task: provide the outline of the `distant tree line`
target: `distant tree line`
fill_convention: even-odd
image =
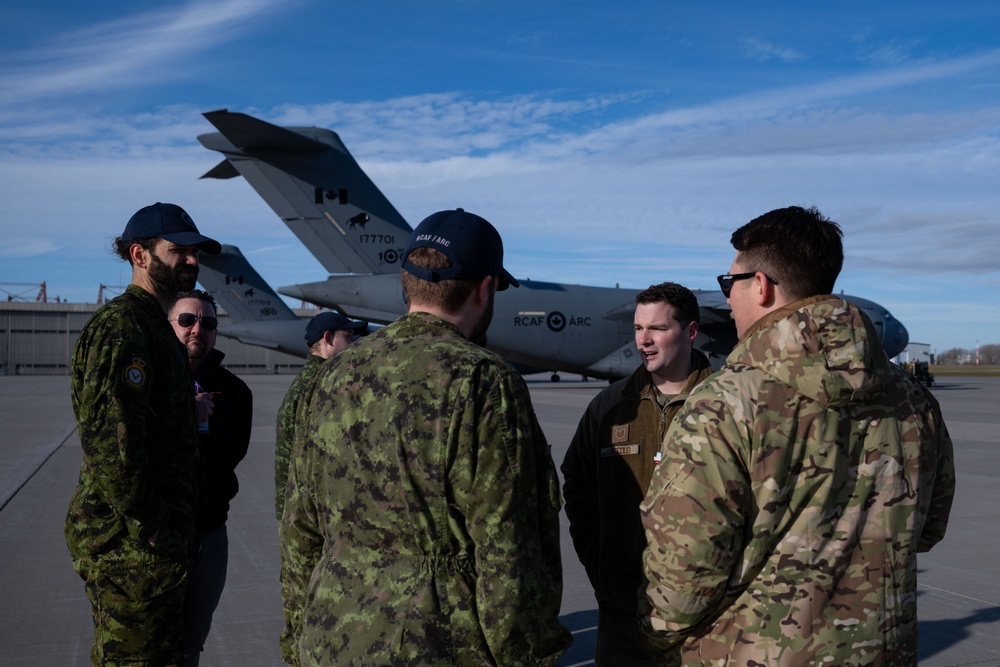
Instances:
[[[951,365],[976,364],[976,349],[953,348],[936,355],[935,363],[941,365]],[[978,352],[979,362],[980,365],[1000,365],[1000,344],[988,344],[980,347]]]

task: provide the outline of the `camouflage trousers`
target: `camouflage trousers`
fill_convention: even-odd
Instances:
[[[91,601],[95,632],[95,642],[91,652],[91,664],[105,666],[132,665],[149,665],[166,666],[183,664],[182,609],[187,580],[187,569],[183,563],[164,559],[150,559],[133,553],[108,555],[93,559],[85,558],[74,561],[74,567],[84,580],[87,597]]]

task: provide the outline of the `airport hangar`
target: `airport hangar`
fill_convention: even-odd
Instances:
[[[67,375],[74,346],[84,324],[99,307],[97,303],[80,303],[22,302],[0,302],[0,375],[12,374],[35,375]],[[302,358],[262,347],[249,345],[220,335],[215,346],[226,355],[224,365],[237,374],[297,374],[304,362]],[[303,335],[307,320],[321,311],[316,309],[303,308],[292,310],[303,319]],[[221,308],[219,312],[220,328],[229,323],[229,316]]]
[[[95,303],[42,302],[0,301],[0,375],[14,374],[35,375],[68,375],[73,348],[83,326],[99,305]],[[226,355],[224,365],[237,374],[297,374],[304,362],[303,358],[261,347],[242,343],[234,339],[219,335],[215,346]],[[926,357],[929,346],[917,343],[911,344],[893,361],[899,362]],[[307,320],[322,310],[314,308],[296,308],[292,311],[303,320],[303,334]],[[219,326],[224,327],[231,321],[224,309],[219,309]]]

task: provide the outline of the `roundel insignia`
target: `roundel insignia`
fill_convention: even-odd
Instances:
[[[548,327],[551,331],[556,332],[562,331],[565,327],[567,323],[565,316],[560,311],[553,311],[547,315],[546,322]]]
[[[133,390],[140,391],[143,389],[146,382],[145,362],[140,357],[134,357],[129,365],[124,368],[123,375],[123,379],[126,386]]]

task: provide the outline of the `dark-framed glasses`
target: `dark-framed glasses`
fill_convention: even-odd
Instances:
[[[754,277],[757,271],[743,273],[718,275],[717,279],[721,289],[725,297],[729,299],[734,282]],[[768,281],[775,285],[779,285],[778,280],[766,274],[765,275]]]
[[[215,331],[218,325],[218,318],[214,316],[204,315],[198,315],[191,313],[179,313],[176,318],[169,321],[176,321],[179,326],[186,329],[191,328],[200,320],[202,328],[208,331]]]

